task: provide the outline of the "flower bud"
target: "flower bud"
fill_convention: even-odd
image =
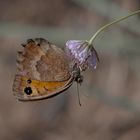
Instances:
[[[73,62],[77,64],[81,69],[83,71],[85,70],[90,66],[95,69],[96,69],[98,61],[99,61],[99,58],[97,53],[93,46],[94,45],[89,44],[89,42],[85,40],[70,40],[66,42],[66,52],[70,58],[71,58]]]

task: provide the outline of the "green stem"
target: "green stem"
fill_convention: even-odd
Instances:
[[[123,17],[112,22],[105,25],[98,30],[97,31],[91,38],[88,42],[90,43],[88,44],[92,44],[92,43],[101,32],[110,26],[124,20],[130,17],[139,13],[140,13],[140,10],[136,10],[138,11],[133,12],[127,16]]]

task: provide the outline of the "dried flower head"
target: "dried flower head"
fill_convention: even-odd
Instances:
[[[89,42],[84,40],[70,40],[66,42],[66,49],[67,53],[71,59],[72,59],[74,63],[78,63],[77,64],[81,69],[83,71],[88,67],[90,66],[94,68],[94,70],[97,66],[97,63],[99,60],[98,54],[97,53],[93,46],[94,45],[89,44]]]

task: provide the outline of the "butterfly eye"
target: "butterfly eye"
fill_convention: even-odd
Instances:
[[[83,76],[82,75],[78,75],[80,76],[76,77],[75,81],[78,83],[82,83],[83,81]]]
[[[29,84],[32,82],[29,78],[27,81],[28,85]]]
[[[24,90],[24,92],[28,95],[32,94],[32,90],[31,87],[26,87]]]

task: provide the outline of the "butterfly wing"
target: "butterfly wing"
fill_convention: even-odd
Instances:
[[[23,51],[18,52],[17,63],[18,72],[16,74],[13,86],[14,95],[16,95],[19,100],[34,100],[47,98],[57,94],[68,88],[72,83],[73,82],[73,78],[70,70],[69,63],[65,54],[62,49],[61,49],[42,38],[38,38],[34,40],[29,39],[25,45],[23,45],[24,49]]]
[[[59,94],[67,89],[71,86],[73,82],[73,78],[72,77],[68,80],[64,81],[57,82],[59,81],[53,82],[48,82],[44,81],[34,80],[29,79],[29,77],[22,76],[20,75],[16,75],[15,78],[13,87],[14,95],[19,99],[17,100],[24,101],[31,101],[40,100],[52,97],[58,94]]]

